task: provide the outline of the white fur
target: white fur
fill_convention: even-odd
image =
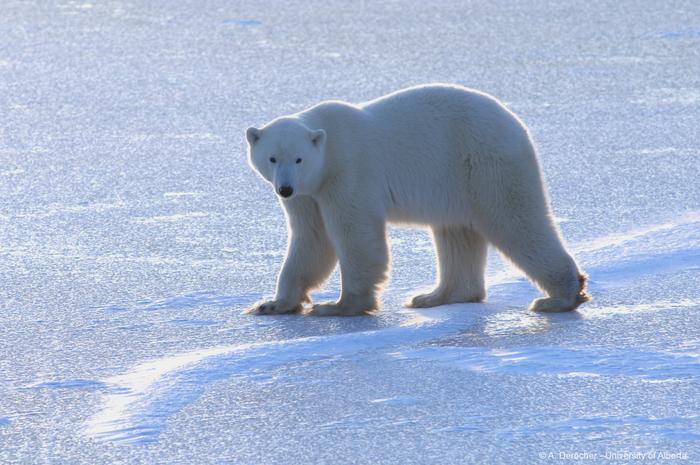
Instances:
[[[274,120],[262,129],[248,129],[250,163],[278,191],[283,184],[293,188],[292,196],[281,201],[287,215],[290,238],[286,259],[279,277],[276,299],[252,307],[252,313],[282,313],[298,311],[307,299],[309,290],[322,284],[339,260],[343,287],[339,302],[313,306],[312,313],[326,315],[355,315],[377,309],[377,294],[387,275],[390,260],[385,231],[387,221],[431,226],[438,254],[439,279],[435,291],[413,298],[412,306],[427,307],[449,303],[485,300],[484,275],[487,243],[493,244],[528,275],[549,297],[534,301],[531,310],[564,311],[573,309],[590,297],[584,292],[585,277],[565,249],[554,223],[533,143],[523,122],[491,96],[464,87],[444,85],[427,85],[404,90],[358,105],[335,101],[324,102],[302,112]]]

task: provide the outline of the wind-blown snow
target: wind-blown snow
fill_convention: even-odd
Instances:
[[[0,203],[0,463],[130,464],[485,463],[636,463],[623,454],[643,453],[667,464],[700,462],[700,170],[697,126],[700,116],[699,4],[689,0],[640,4],[630,1],[574,2],[261,2],[187,1],[53,2],[4,2],[0,22]],[[258,317],[240,314],[245,307],[273,292],[286,241],[286,226],[273,192],[246,166],[244,129],[325,99],[366,100],[409,85],[441,81],[473,86],[503,99],[529,125],[538,146],[557,219],[570,248],[589,275],[593,300],[571,314],[539,315],[525,309],[540,292],[493,252],[488,263],[489,302],[413,312],[400,305],[434,281],[433,247],[426,231],[390,229],[393,269],[379,316],[354,318]],[[340,286],[337,273],[314,300],[335,299]],[[594,459],[574,458],[583,453],[598,454]]]
[[[436,311],[428,315],[419,315],[397,326],[380,330],[356,332],[331,336],[301,338],[264,343],[216,347],[158,359],[139,365],[127,373],[106,380],[113,392],[104,398],[104,409],[89,421],[87,430],[88,434],[104,439],[137,442],[152,439],[164,426],[168,416],[176,413],[199,396],[211,382],[232,376],[249,376],[290,364],[342,356],[350,356],[364,351],[431,340],[454,332],[465,325],[465,320],[474,320],[476,313],[451,313]]]
[[[700,383],[700,354],[697,347],[660,352],[623,348],[531,346],[494,349],[483,347],[433,346],[394,352],[389,349],[437,340],[469,328],[481,317],[486,335],[503,335],[527,331],[536,332],[543,321],[541,316],[521,311],[494,311],[494,305],[468,305],[470,311],[460,311],[458,304],[437,309],[420,311],[403,311],[411,318],[395,326],[377,330],[259,343],[213,347],[157,359],[138,365],[126,373],[104,380],[112,392],[104,397],[104,408],[88,422],[87,433],[97,438],[126,442],[148,442],[156,439],[169,417],[197,399],[210,383],[233,376],[248,377],[283,366],[342,356],[355,356],[366,351],[380,351],[401,359],[428,361],[478,372],[499,372],[536,375],[581,376],[615,376],[638,377],[643,381]],[[607,280],[616,283],[631,278],[630,269],[638,276],[659,271],[659,267],[689,269],[700,269],[700,247],[696,251],[691,244],[700,244],[700,215],[688,214],[675,222],[649,226],[629,233],[612,235],[576,248],[583,257],[606,249],[608,257],[618,248],[631,242],[640,242],[634,248],[645,266],[621,259],[614,265],[599,264],[593,275],[609,278],[593,282],[593,291],[604,288]],[[627,313],[650,312],[700,306],[700,299],[675,302],[664,301],[641,304],[582,309],[578,312],[585,318],[597,318]],[[667,241],[666,246],[672,251],[647,251],[644,246],[667,238],[669,229],[686,240]],[[508,293],[511,286],[492,282],[492,291]],[[692,248],[679,254],[668,244],[676,242]],[[392,399],[372,401],[392,403]]]

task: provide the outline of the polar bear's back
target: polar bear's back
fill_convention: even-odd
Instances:
[[[478,206],[471,202],[491,197],[486,191],[513,179],[529,178],[529,184],[540,185],[540,175],[536,155],[527,130],[523,123],[497,100],[489,95],[459,86],[429,85],[406,89],[358,106],[372,127],[373,140],[371,153],[376,171],[383,173],[391,193],[390,211],[397,221],[418,222],[448,220],[458,215],[471,215]]]
[[[473,141],[478,141],[482,147],[494,145],[493,149],[499,150],[504,142],[529,142],[529,136],[523,123],[501,103],[490,95],[471,89],[454,85],[432,84],[405,89],[365,103],[359,106],[376,121],[383,123],[383,130],[393,132],[409,132],[423,135],[422,140],[430,141],[433,137],[444,136],[448,133],[453,140],[465,137]]]

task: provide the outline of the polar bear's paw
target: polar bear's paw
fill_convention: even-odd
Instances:
[[[412,299],[408,306],[415,308],[425,308],[437,306],[441,305],[446,304],[446,297],[443,292],[434,291],[429,293],[418,295],[412,298]]]
[[[570,298],[559,298],[551,297],[535,299],[530,305],[529,310],[536,312],[566,312],[574,310],[582,304],[591,300],[592,298],[590,294],[586,291],[588,276],[582,273],[579,273],[578,278],[579,286],[579,290],[577,294]]]
[[[330,302],[313,305],[312,309],[308,312],[308,315],[313,316],[353,316],[370,315],[374,313],[374,310],[370,308],[364,308],[367,306],[355,306],[342,303],[335,303]]]
[[[485,298],[485,292],[451,292],[438,288],[429,293],[415,296],[408,305],[409,307],[418,308],[425,308],[458,303],[474,303],[483,302]]]
[[[535,299],[528,309],[534,312],[555,313],[566,312],[574,310],[583,303],[591,299],[587,294],[582,294],[570,299],[560,298],[543,298]]]
[[[265,315],[299,313],[302,309],[301,303],[297,303],[281,300],[272,300],[270,301],[258,303],[247,309],[244,313],[251,314]]]

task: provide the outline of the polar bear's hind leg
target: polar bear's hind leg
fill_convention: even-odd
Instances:
[[[585,291],[586,277],[579,269],[573,258],[566,250],[553,223],[547,218],[539,218],[535,215],[513,215],[508,217],[508,225],[490,224],[488,238],[504,255],[518,267],[541,289],[546,293],[547,297],[534,300],[529,308],[533,311],[544,312],[560,312],[571,311],[591,298]]]

